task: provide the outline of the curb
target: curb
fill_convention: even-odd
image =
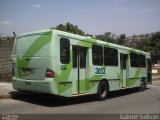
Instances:
[[[154,78],[156,79],[152,79],[152,81],[160,81],[160,78]]]
[[[8,99],[15,98],[19,98],[23,97],[24,98],[30,96],[28,95],[33,95],[30,93],[14,93],[12,94],[0,95],[0,99]]]
[[[13,97],[10,95],[0,95],[0,99],[11,99]]]
[[[1,95],[0,96],[0,100],[3,99],[12,99],[25,98],[23,99],[29,98],[27,99],[34,97],[38,98],[44,96],[42,95],[46,95],[48,94],[38,93],[11,93],[13,94]],[[38,96],[37,97],[37,95],[38,95]],[[40,96],[39,97],[39,95],[40,95]]]

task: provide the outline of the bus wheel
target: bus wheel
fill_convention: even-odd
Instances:
[[[105,100],[107,98],[108,94],[108,87],[106,82],[105,81],[101,81],[98,86],[97,95],[97,99],[100,101]]]
[[[140,86],[139,89],[140,91],[144,91],[146,88],[146,84],[144,80],[141,80]]]

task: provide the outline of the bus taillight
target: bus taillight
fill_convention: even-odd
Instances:
[[[12,70],[12,76],[15,76],[13,67]]]
[[[54,71],[53,71],[50,69],[46,69],[46,75],[45,76],[50,78],[54,78],[55,74]]]

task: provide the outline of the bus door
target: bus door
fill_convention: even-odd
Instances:
[[[128,59],[128,54],[122,54],[121,52],[120,56],[120,60],[121,74],[121,81],[123,82],[120,83],[120,87],[126,87],[126,85],[128,77],[127,73],[128,69],[128,64],[127,57]]]
[[[148,83],[152,83],[152,66],[151,59],[147,59],[147,77]]]
[[[72,76],[73,81],[72,90],[72,94],[81,94],[86,92],[86,77],[87,79],[86,72],[86,65],[87,67],[86,63],[88,63],[86,57],[87,59],[87,53],[88,49],[85,47],[73,45],[72,48],[72,56],[73,72],[74,70],[73,74],[73,78]]]

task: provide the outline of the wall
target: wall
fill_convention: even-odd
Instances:
[[[9,81],[11,81],[12,75],[12,64],[11,57],[13,45],[14,40],[12,39],[14,38],[0,38],[0,82]]]

